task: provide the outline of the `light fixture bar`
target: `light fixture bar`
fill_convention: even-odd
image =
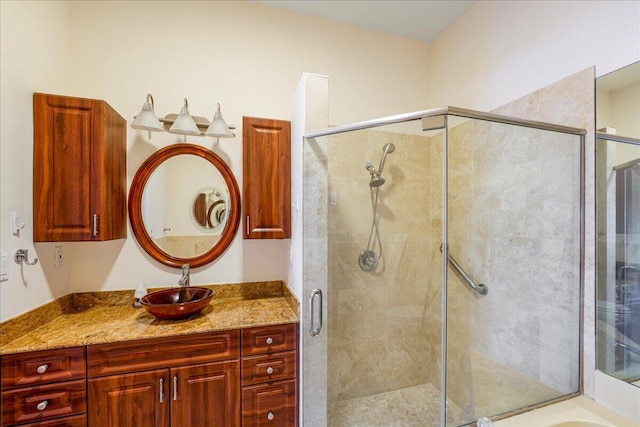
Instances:
[[[207,118],[198,116],[191,116],[188,111],[188,102],[186,98],[180,114],[168,114],[162,118],[156,117],[154,110],[154,105],[152,94],[147,94],[147,99],[140,113],[134,117],[131,127],[135,129],[153,131],[165,131],[176,134],[199,136],[212,136],[215,138],[232,138],[237,136],[229,130],[235,130],[237,127],[227,125],[222,118],[220,111],[220,103],[217,104],[217,110],[211,123]],[[180,122],[178,126],[174,126],[177,120]],[[190,123],[195,124],[195,129]],[[215,126],[211,125],[215,122]]]

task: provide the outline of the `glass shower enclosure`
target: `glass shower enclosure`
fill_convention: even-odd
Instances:
[[[597,368],[603,372],[633,385],[640,386],[640,140],[633,138],[598,132],[596,143],[596,177],[597,275]]]
[[[303,414],[304,426],[473,426],[479,417],[499,418],[581,392],[581,299],[583,250],[584,130],[449,107],[444,107],[310,133],[304,139],[304,291],[309,309],[303,317]]]

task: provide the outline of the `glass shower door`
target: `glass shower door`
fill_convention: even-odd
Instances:
[[[322,291],[323,309],[323,328],[315,337],[304,329],[304,426],[363,427],[399,425],[421,427],[440,426],[441,330],[441,280],[440,263],[443,131],[423,132],[418,119],[404,123],[313,138],[305,141],[305,240],[305,295],[310,296],[315,289]],[[313,304],[315,319],[304,319],[304,325],[319,324],[320,298],[317,292]]]
[[[447,245],[450,259],[447,277],[447,425],[466,425],[484,416],[494,417],[575,393],[580,391],[581,199],[580,136],[480,120],[450,117],[448,146]],[[482,285],[486,286],[487,294],[482,294]]]

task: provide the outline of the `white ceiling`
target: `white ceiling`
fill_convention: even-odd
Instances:
[[[255,0],[259,3],[299,13],[318,17],[418,40],[426,42],[431,42],[442,32],[462,15],[474,4],[476,0],[308,0]]]

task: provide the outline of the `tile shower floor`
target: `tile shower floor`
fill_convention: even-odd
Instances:
[[[368,396],[350,399],[329,405],[328,414],[328,427],[427,427],[440,425],[440,391],[430,383],[419,385]],[[449,409],[454,417],[459,418],[463,412],[458,408],[449,404]]]

